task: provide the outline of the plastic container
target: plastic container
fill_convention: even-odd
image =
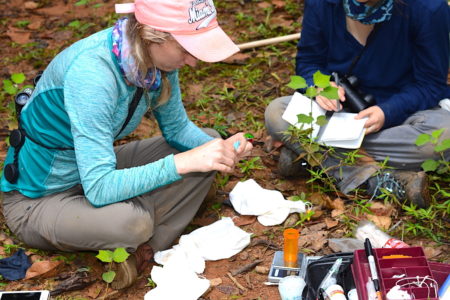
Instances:
[[[282,300],[301,300],[301,296],[304,288],[306,284],[304,279],[302,277],[298,276],[286,276],[279,281],[279,285],[278,287],[280,295]]]
[[[410,246],[400,240],[394,238],[386,233],[380,229],[373,223],[369,221],[365,220],[360,222],[358,226],[355,230],[355,236],[358,240],[363,241],[368,237],[370,241],[374,248],[407,248]]]
[[[344,293],[344,292],[343,288],[339,285],[335,284],[331,285],[325,290],[326,299],[331,300],[345,300],[347,299]]]
[[[432,271],[421,247],[409,247],[411,248],[393,249],[379,248],[374,250],[374,256],[381,287],[381,292],[384,300],[389,291],[403,278],[409,278],[418,276],[421,278],[428,276],[434,279]],[[352,271],[354,276],[358,294],[360,300],[368,300],[366,284],[370,277],[370,273],[369,266],[366,254],[364,250],[356,250],[354,253],[354,260],[352,266]],[[425,287],[418,287],[411,285],[401,288],[411,294],[413,299],[428,300],[438,300],[436,292],[433,288],[429,289]],[[403,280],[402,283],[413,281]],[[403,256],[403,258],[397,258],[398,255]]]
[[[283,237],[284,235],[284,247],[283,251],[284,255],[284,263],[285,267],[296,268],[298,265],[297,259],[298,257],[298,244],[299,234],[298,230],[291,228],[287,228],[289,229],[284,230]]]

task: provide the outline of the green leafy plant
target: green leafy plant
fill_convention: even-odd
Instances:
[[[450,172],[450,162],[445,159],[444,152],[450,148],[450,139],[446,139],[439,141],[440,136],[441,136],[445,129],[434,130],[431,134],[420,134],[417,138],[415,144],[418,146],[423,146],[427,144],[430,144],[434,146],[434,151],[440,155],[441,159],[438,160],[428,159],[423,162],[421,166],[425,172],[435,172],[438,174],[442,175]]]
[[[240,167],[241,172],[247,176],[251,174],[249,173],[253,170],[260,169],[264,169],[264,167],[261,162],[260,159],[260,157],[256,156],[258,157],[253,157],[247,160],[244,160],[239,163],[238,164],[239,169]]]
[[[120,263],[124,262],[128,258],[130,254],[123,248],[117,248],[113,251],[107,250],[99,250],[99,252],[97,256],[96,257],[101,261],[107,263],[109,263],[108,267],[108,271],[102,274],[102,278],[107,284],[111,283],[114,279],[116,275],[115,271],[111,270],[113,262]]]
[[[155,282],[149,277],[148,279],[147,277],[147,284],[144,286],[154,288],[157,286]]]
[[[16,74],[12,74],[10,79],[7,79],[3,80],[3,91],[8,94],[11,95],[15,95],[19,90],[19,86],[24,82],[26,78],[24,74],[22,73],[14,73]]]

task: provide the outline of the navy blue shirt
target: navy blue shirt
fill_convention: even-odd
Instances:
[[[361,90],[374,96],[378,106],[382,109],[385,115],[384,128],[399,125],[415,112],[435,107],[441,99],[450,96],[450,89],[447,85],[447,76],[449,65],[449,48],[450,10],[448,4],[442,0],[395,0],[392,17],[389,21],[377,24],[367,40],[366,47],[352,72],[359,80]],[[346,18],[342,0],[306,0],[302,31],[296,59],[296,73],[304,77],[312,85],[312,74],[318,70],[326,74],[333,72],[343,74],[347,73],[353,60],[365,48],[346,30]]]

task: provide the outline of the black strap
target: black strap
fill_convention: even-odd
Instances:
[[[144,89],[142,87],[138,87],[131,102],[129,106],[127,118],[126,118],[124,123],[121,129],[117,135],[116,136],[116,137],[119,136],[128,124],[132,117],[134,113],[143,94]]]
[[[380,25],[379,23],[377,24],[375,24],[373,29],[370,33],[366,41],[366,43],[362,49],[360,51],[354,58],[352,61],[350,66],[346,74],[344,75],[348,76],[351,76],[354,68],[359,61],[364,52],[367,48],[369,44],[370,41],[372,40],[375,33],[378,29]]]

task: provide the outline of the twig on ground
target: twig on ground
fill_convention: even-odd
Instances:
[[[230,272],[227,272],[227,275],[233,282],[238,288],[244,292],[247,292],[247,288],[243,287],[231,274]]]
[[[251,247],[254,246],[263,245],[273,250],[280,250],[280,247],[272,242],[268,240],[262,239],[255,239],[254,241],[253,239],[250,245]]]
[[[115,291],[117,290],[113,291],[108,294],[97,299],[98,300],[105,300],[113,296],[114,296],[119,293],[119,291]]]
[[[253,284],[251,282],[250,275],[248,272],[245,276],[245,281],[246,279],[247,286],[249,289],[253,289]]]
[[[249,264],[245,265],[242,267],[236,270],[231,271],[231,273],[234,277],[235,276],[242,273],[246,272],[253,269],[255,266],[264,261],[260,259]]]

